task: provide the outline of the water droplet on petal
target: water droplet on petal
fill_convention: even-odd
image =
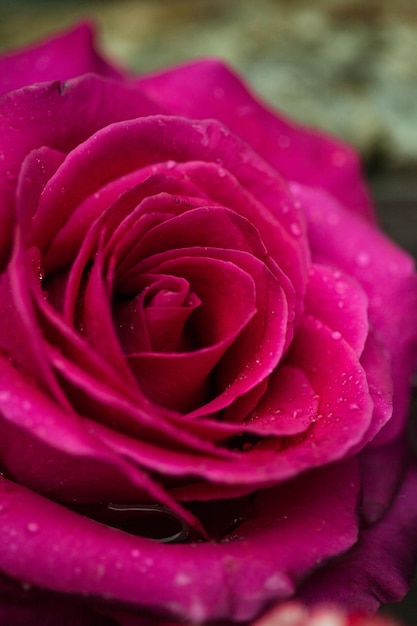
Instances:
[[[359,252],[356,257],[356,262],[359,267],[364,268],[369,266],[370,264],[370,258],[368,253],[366,252]]]
[[[166,163],[167,170],[168,169],[172,169],[176,166],[176,162],[173,160],[168,160]]]
[[[192,581],[191,577],[184,573],[178,572],[175,577],[174,579],[174,583],[179,586],[185,586],[189,585]]]
[[[39,532],[39,525],[35,522],[29,522],[27,525],[27,530],[32,533],[36,533]]]
[[[290,231],[293,235],[297,237],[301,235],[301,228],[299,224],[295,222],[294,222],[290,224]]]
[[[342,334],[338,331],[334,331],[333,333],[332,331],[331,337],[335,340],[340,340],[342,336]]]

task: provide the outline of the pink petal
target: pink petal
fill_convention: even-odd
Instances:
[[[417,546],[415,529],[417,521],[417,470],[414,466],[409,468],[404,480],[393,504],[379,522],[369,528],[361,530],[358,544],[343,557],[319,571],[308,580],[300,591],[300,598],[315,603],[320,601],[335,602],[352,610],[362,610],[369,613],[374,613],[381,603],[398,602],[408,591],[414,572],[415,561],[417,557]],[[378,478],[383,482],[387,479],[386,464],[384,461]]]
[[[372,217],[372,210],[367,191],[360,177],[358,160],[352,149],[335,139],[299,126],[269,110],[251,94],[239,77],[220,61],[208,59],[193,62],[141,78],[136,82],[154,101],[163,104],[171,113],[192,118],[212,118],[220,121],[250,144],[259,154],[287,179],[327,190],[352,210],[368,217]]]
[[[231,618],[237,620],[251,620],[267,603],[288,597],[301,577],[316,566],[317,558],[325,559],[349,548],[356,539],[356,525],[354,520],[357,492],[355,465],[343,464],[302,479],[264,495],[259,502],[259,516],[239,529],[243,540],[217,544],[209,543],[165,545],[130,535],[91,521],[2,478],[1,484],[2,524],[0,530],[0,545],[3,571],[12,577],[53,590],[94,595],[98,597],[112,596],[115,600],[200,622],[211,619]]]
[[[93,39],[94,35],[91,25],[87,23],[83,23],[67,31],[51,38],[39,44],[4,55],[0,59],[0,94],[28,85],[54,80],[59,80],[63,81],[84,74],[91,73],[112,78],[121,78],[121,73],[107,63],[96,52]]]
[[[332,198],[321,191],[293,185],[293,190],[303,205],[308,223],[308,233],[314,261],[332,266],[355,278],[362,286],[369,299],[369,318],[381,343],[391,356],[392,375],[394,384],[393,415],[377,439],[381,444],[394,438],[402,429],[407,413],[409,397],[409,381],[416,362],[417,328],[415,322],[417,314],[417,281],[414,271],[414,261],[403,251],[373,226],[352,213],[348,212]]]
[[[70,80],[64,85],[58,82],[44,83],[10,92],[2,98],[0,106],[0,153],[5,157],[0,160],[0,200],[2,204],[0,215],[0,263],[5,259],[10,248],[11,230],[14,219],[14,208],[15,192],[21,164],[31,151],[43,147],[66,153],[85,140],[99,129],[120,120],[158,113],[162,109],[154,104],[139,90],[124,83],[90,74]],[[49,225],[45,225],[46,233],[50,234]]]
[[[329,267],[318,265],[313,265],[310,271],[306,300],[306,314],[310,314],[323,322],[334,331],[334,336],[342,336],[360,356],[363,350],[368,332],[367,297],[359,284],[350,277]]]

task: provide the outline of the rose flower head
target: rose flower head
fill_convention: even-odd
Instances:
[[[129,614],[132,624],[251,622],[271,606],[291,598],[330,602],[371,613],[382,603],[400,599],[408,589],[417,553],[417,476],[404,438],[411,376],[416,359],[416,278],[412,259],[381,232],[354,152],[340,141],[297,125],[263,105],[220,60],[201,60],[136,78],[113,67],[94,50],[90,26],[83,24],[44,43],[0,58],[0,350],[0,565],[4,623],[15,623],[18,610],[27,610],[33,623],[88,624]]]

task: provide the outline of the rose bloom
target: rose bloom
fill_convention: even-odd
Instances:
[[[113,68],[94,51],[90,27],[82,25],[38,46],[1,58],[0,175],[0,349],[0,562],[1,622],[7,624],[106,624],[251,623],[270,607],[295,597],[308,603],[331,602],[371,614],[381,603],[399,600],[408,590],[417,554],[417,476],[404,437],[411,374],[416,358],[416,279],[411,258],[381,233],[353,151],[338,141],[294,124],[264,107],[229,69],[216,60],[203,60],[138,78]]]

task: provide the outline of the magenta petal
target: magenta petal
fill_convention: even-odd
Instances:
[[[103,618],[101,612],[96,613],[93,607],[89,606],[88,600],[75,598],[66,594],[60,594],[43,590],[11,579],[0,573],[0,623],[16,626],[58,626],[75,626],[117,626],[113,621],[109,622]]]
[[[296,125],[288,120],[271,112],[250,93],[241,80],[221,61],[208,59],[193,62],[152,75],[142,77],[136,82],[156,102],[163,104],[171,113],[194,118],[212,118],[220,121],[250,144],[264,159],[272,165],[287,179],[326,189],[350,208],[367,216],[373,215],[367,191],[361,179],[357,157],[351,148],[341,142],[329,137]]]
[[[12,577],[56,591],[89,594],[99,597],[112,596],[115,600],[199,622],[211,619],[229,618],[243,621],[253,618],[267,603],[288,597],[293,593],[294,585],[316,565],[318,557],[324,559],[345,550],[355,542],[357,529],[354,516],[357,494],[357,478],[354,464],[345,464],[307,476],[275,491],[267,492],[260,499],[258,520],[241,527],[242,540],[217,544],[209,543],[166,545],[135,537],[91,521],[6,480],[1,481],[2,524],[0,528],[0,544],[3,571]]]
[[[146,354],[129,355],[128,360],[140,384],[155,402],[183,411],[192,410],[197,403],[205,403],[205,386],[207,377],[229,347],[256,314],[255,299],[255,284],[251,275],[232,263],[212,258],[180,256],[158,266],[154,271],[159,273],[175,275],[187,279],[193,291],[201,300],[202,304],[193,312],[194,330],[198,343],[198,349],[188,353]]]
[[[90,74],[72,79],[63,85],[58,82],[39,84],[8,93],[0,101],[0,151],[4,157],[0,161],[0,199],[3,207],[0,216],[0,260],[10,248],[11,228],[13,220],[15,192],[21,164],[30,152],[43,146],[65,153],[69,152],[99,129],[120,120],[155,114],[161,110],[140,91],[124,83]],[[44,222],[47,239],[50,234],[52,225]]]
[[[221,159],[224,168],[228,169],[242,181],[251,193],[267,206],[271,205],[280,220],[269,210],[269,220],[271,224],[287,223],[285,216],[292,207],[292,221],[282,235],[285,245],[294,249],[302,267],[294,270],[299,275],[306,263],[305,239],[301,236],[303,226],[300,212],[294,208],[294,201],[286,186],[276,173],[245,144],[215,121],[193,123],[177,117],[148,116],[109,126],[73,150],[55,176],[51,178],[45,189],[36,215],[32,221],[33,241],[42,249],[49,241],[48,233],[52,230],[56,232],[62,226],[79,203],[86,197],[116,178],[130,173],[139,168],[163,161],[176,160],[185,162],[197,159],[209,162]],[[80,176],[84,185],[79,185],[80,175],[88,167],[89,177]],[[58,203],[61,208],[60,214],[53,212]]]
[[[245,420],[244,424],[252,428],[254,432],[265,435],[274,435],[289,436],[305,432],[316,419],[318,413],[319,397],[311,385],[309,379],[303,371],[289,364],[278,369],[270,376],[268,388],[253,413]]]
[[[335,562],[321,569],[308,580],[300,591],[300,598],[309,602],[334,602],[345,606],[352,610],[360,610],[371,613],[375,612],[381,603],[397,602],[402,599],[409,589],[414,572],[414,567],[417,556],[417,535],[415,531],[417,520],[417,471],[415,466],[409,469],[392,506],[379,522],[369,528],[361,530],[357,546]],[[387,474],[385,460],[380,468],[379,480],[384,481]]]
[[[342,336],[360,356],[363,350],[368,332],[367,297],[359,284],[347,275],[328,267],[317,265],[313,265],[310,271],[306,300],[306,314],[311,315],[320,320],[333,330],[335,337]]]
[[[55,80],[63,81],[87,73],[93,73],[112,78],[118,78],[122,76],[119,72],[104,61],[96,52],[93,43],[93,34],[91,26],[87,23],[83,23],[40,44],[7,54],[0,58],[0,94],[34,83]]]
[[[380,443],[391,440],[400,432],[406,418],[409,398],[409,381],[416,362],[417,327],[415,321],[417,314],[417,282],[412,258],[399,248],[377,229],[359,217],[347,211],[331,197],[319,190],[293,185],[293,190],[302,203],[308,223],[308,235],[311,245],[312,255],[315,262],[331,265],[353,277],[360,283],[369,299],[369,318],[381,343],[391,356],[392,376],[394,385],[393,416],[377,438]]]
[[[103,265],[103,254],[100,249],[95,255],[94,264],[89,275],[84,293],[80,324],[86,340],[95,352],[99,354],[107,361],[111,363],[114,369],[118,370],[132,386],[136,383],[126,362],[114,326],[113,320],[111,316],[111,304],[112,296],[111,271],[106,274]]]
[[[317,394],[320,414],[312,418],[313,423],[306,435],[284,442],[281,451],[279,442],[265,440],[257,445],[252,452],[254,461],[259,454],[271,452],[268,471],[282,477],[296,474],[306,469],[344,458],[353,449],[362,445],[363,438],[371,422],[373,405],[370,396],[365,374],[353,350],[342,338],[334,339],[330,330],[320,322],[311,318],[305,318],[289,355],[289,363],[304,371]]]
[[[19,176],[16,200],[16,208],[19,224],[21,225],[24,237],[30,226],[30,221],[35,213],[40,196],[49,178],[54,174],[65,158],[65,153],[50,149],[42,146],[40,149],[31,151],[25,159],[22,164]]]

